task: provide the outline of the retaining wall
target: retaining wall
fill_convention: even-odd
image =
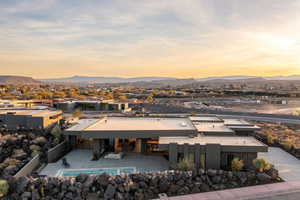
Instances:
[[[30,173],[40,165],[40,157],[41,156],[37,155],[28,163],[13,176],[17,178],[19,178],[20,177],[29,175]]]

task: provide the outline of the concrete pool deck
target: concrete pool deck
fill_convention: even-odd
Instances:
[[[164,157],[160,156],[152,156],[144,155],[137,153],[126,153],[124,158],[119,160],[104,159],[104,158],[100,159],[97,161],[91,161],[92,155],[92,150],[75,149],[66,155],[65,157],[70,165],[70,169],[78,170],[79,169],[85,169],[108,168],[114,168],[131,167],[135,167],[137,172],[158,171],[164,171],[169,169],[169,163]],[[65,169],[62,165],[62,161],[60,160],[54,163],[49,163],[40,173],[40,175],[56,176],[60,170]]]
[[[263,153],[258,153],[258,157],[261,158],[265,158],[268,162],[272,163],[279,172],[279,176],[286,181],[300,181],[300,160],[283,150],[279,148],[275,147],[269,147],[269,152]]]

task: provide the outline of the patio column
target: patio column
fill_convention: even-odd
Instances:
[[[189,144],[188,143],[184,143],[184,157],[185,159],[189,159]]]
[[[194,148],[195,146],[195,157],[194,155],[195,159],[194,157],[195,161],[195,168],[198,169],[200,168],[200,161],[201,157],[200,159],[201,155],[200,144],[195,144]]]
[[[70,135],[68,139],[70,141],[68,141],[70,145],[70,146],[72,149],[76,148],[76,140],[77,136],[74,136]]]
[[[169,162],[171,167],[175,167],[177,166],[178,152],[178,148],[177,143],[170,143],[169,146]]]
[[[219,144],[206,144],[206,169],[220,169],[221,155],[221,145]]]
[[[100,150],[101,146],[100,141],[99,139],[93,139],[93,154],[96,160],[97,159],[99,158]]]

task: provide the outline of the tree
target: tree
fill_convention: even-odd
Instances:
[[[244,166],[243,160],[241,160],[238,158],[234,158],[231,163],[232,172],[233,171],[240,171]]]
[[[81,109],[77,109],[73,111],[72,116],[75,118],[79,118],[82,114],[80,110]]]
[[[62,131],[60,127],[58,126],[60,125],[56,125],[51,131],[51,135],[54,136],[54,141],[55,145],[57,145],[61,142],[62,138]]]

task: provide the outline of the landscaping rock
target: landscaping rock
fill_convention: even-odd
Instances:
[[[278,169],[277,171],[275,168],[272,168],[266,171],[267,176],[268,175],[274,180],[278,179],[279,175]]]
[[[264,173],[258,173],[257,175],[257,179],[262,183],[266,184],[267,183],[271,183],[272,181],[272,177]]]
[[[116,187],[110,184],[109,184],[106,189],[104,195],[104,199],[113,199],[113,198],[115,195],[116,191]]]

